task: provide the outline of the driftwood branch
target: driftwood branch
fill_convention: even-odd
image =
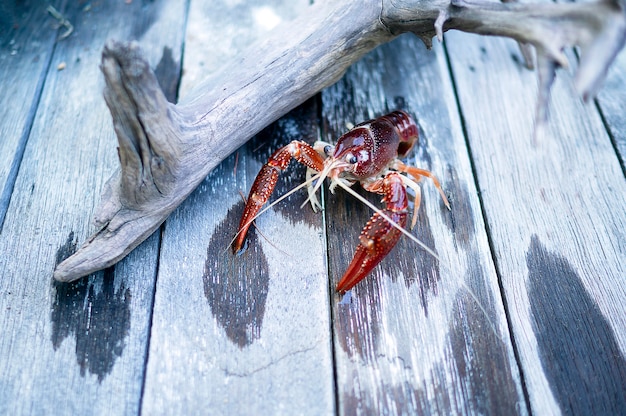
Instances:
[[[75,253],[57,266],[53,276],[59,281],[71,281],[116,263],[151,234],[195,188],[217,164],[263,128],[321,90],[337,81],[349,66],[375,47],[405,32],[414,32],[429,46],[434,35],[441,39],[445,31],[453,29],[486,35],[506,36],[535,48],[540,81],[539,118],[544,118],[555,69],[568,63],[563,48],[578,45],[582,52],[576,80],[577,87],[585,99],[594,96],[615,56],[623,46],[626,34],[625,1],[603,0],[594,3],[538,4],[497,3],[469,0],[392,0],[379,3],[347,0],[313,5],[306,16],[276,28],[266,40],[253,46],[195,89],[177,105],[169,104],[159,88],[157,81],[136,44],[109,43],[105,46],[102,57],[102,70],[106,83],[104,95],[111,112],[118,140],[121,169],[107,184],[95,220],[99,230]]]

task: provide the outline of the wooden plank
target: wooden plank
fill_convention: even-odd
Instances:
[[[620,158],[622,168],[626,173],[626,114],[624,111],[624,103],[626,103],[626,50],[623,50],[617,57],[614,64],[609,70],[605,84],[599,93],[597,99],[599,105],[603,116],[606,121],[608,129],[611,135]]]
[[[255,41],[261,38],[273,28],[282,22],[293,20],[310,2],[299,0],[295,2],[288,2],[276,0],[253,1],[249,0],[229,1],[209,1],[191,0],[185,42],[185,56],[183,73],[180,89],[181,99],[195,86],[199,84],[212,73],[218,71],[222,66]]]
[[[0,240],[0,268],[3,277],[0,282],[0,324],[4,333],[0,340],[0,414],[110,414],[137,413],[140,405],[156,271],[156,263],[159,238],[156,234],[116,267],[73,284],[53,284],[51,275],[56,264],[74,250],[77,243],[94,231],[89,224],[105,179],[109,177],[117,165],[114,136],[109,114],[101,94],[103,84],[99,68],[101,50],[107,38],[139,39],[154,67],[172,65],[173,73],[178,74],[185,12],[182,4],[162,1],[149,3],[103,2],[89,4],[70,2],[64,15],[74,24],[74,33],[57,45],[39,105]],[[56,70],[64,62],[65,70]]]
[[[623,301],[626,294],[626,214],[626,183],[609,137],[594,106],[583,106],[573,89],[568,74],[561,71],[554,86],[548,133],[532,141],[534,104],[536,97],[536,74],[521,67],[521,57],[515,44],[509,41],[451,33],[446,39],[481,195],[515,340],[533,413],[620,414],[626,412],[626,362],[623,355],[626,350],[626,306]]]
[[[390,44],[377,49],[349,70],[341,81],[322,93],[323,113],[327,139],[333,140],[344,130],[347,122],[355,123],[403,107],[417,118],[421,135],[420,144],[408,158],[407,163],[431,170],[441,181],[453,206],[448,213],[431,181],[423,181],[423,198],[415,234],[440,256],[440,263],[405,237],[372,274],[343,297],[336,295],[332,298],[339,409],[342,414],[389,414],[472,413],[505,414],[526,413],[521,381],[508,333],[506,320],[484,226],[445,59],[440,46],[429,52],[416,37],[405,35]],[[341,190],[326,199],[330,273],[334,283],[342,275],[352,257],[360,231],[372,213]],[[378,205],[380,197],[374,196],[369,199]]]
[[[13,2],[1,2],[0,7],[0,84],[2,88],[0,99],[0,157],[0,230],[4,219],[34,117],[55,42],[57,22],[47,14],[44,2],[36,5]],[[60,8],[59,1],[49,2],[52,7]]]
[[[229,244],[235,233],[243,208],[241,192],[247,193],[255,176],[272,152],[295,138],[314,142],[319,136],[316,105],[313,99],[278,121],[217,167],[166,222],[161,253],[144,398],[142,413],[190,414],[201,413],[226,414],[328,414],[334,411],[333,373],[325,256],[321,214],[314,214],[308,207],[298,209],[304,198],[302,191],[266,213],[256,221],[259,232],[252,232],[247,250],[237,257],[230,252]],[[215,67],[247,42],[262,36],[269,28],[255,17],[254,7],[266,8],[265,14],[283,19],[306,11],[308,1],[267,1],[262,7],[255,1],[225,2],[192,2],[190,6],[184,77]],[[304,170],[300,167],[284,173],[275,193],[281,195],[304,180]],[[220,45],[227,45],[232,35],[240,38],[224,50]],[[193,82],[183,83],[188,88],[201,77],[194,75]],[[212,52],[207,54],[207,45],[216,45]],[[195,31],[198,26],[204,28],[204,34]]]

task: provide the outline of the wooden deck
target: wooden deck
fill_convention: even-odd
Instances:
[[[74,25],[70,36],[57,40],[67,29],[45,11],[47,2],[13,2],[0,6],[0,210],[3,221],[0,237],[0,414],[452,414],[626,414],[626,53],[620,54],[597,100],[585,106],[573,90],[571,75],[562,70],[554,87],[547,134],[532,140],[536,74],[522,67],[518,48],[512,41],[452,33],[428,52],[417,38],[405,35],[366,56],[337,83],[269,127],[217,167],[165,224],[118,265],[69,285],[52,281],[53,268],[94,231],[90,221],[104,183],[116,168],[116,139],[101,92],[100,54],[106,39],[138,39],[170,100],[183,96],[202,78],[278,22],[306,12],[310,0],[225,1],[71,2],[59,0],[50,2]],[[412,113],[418,121],[422,140],[407,162],[433,171],[440,179],[453,207],[448,212],[427,180],[415,235],[438,253],[438,261],[404,238],[373,275],[343,297],[331,290],[352,257],[359,231],[372,213],[344,192],[323,193],[324,213],[298,208],[306,196],[300,192],[259,218],[245,254],[233,257],[227,249],[243,207],[242,197],[271,151],[293,139],[334,141],[347,126],[400,107]],[[295,166],[285,174],[277,193],[283,193],[303,180],[304,169]]]

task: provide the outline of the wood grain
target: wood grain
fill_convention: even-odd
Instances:
[[[243,200],[262,165],[274,150],[293,140],[315,141],[319,136],[316,100],[311,100],[270,126],[216,168],[166,222],[161,253],[144,398],[142,412],[146,414],[192,414],[197,412],[219,414],[332,414],[335,408],[327,277],[321,213],[314,214],[309,207],[298,209],[304,200],[304,192],[298,193],[264,214],[256,222],[258,230],[251,230],[245,253],[234,256],[229,247],[243,210]],[[226,2],[206,4],[192,1],[185,49],[187,54],[198,57],[185,62],[184,74],[194,77],[182,85],[192,85],[197,73],[216,67],[237,50],[215,48],[212,54],[205,54],[207,44],[219,45],[223,35],[236,33],[239,37],[232,47],[237,48],[262,36],[269,29],[254,17],[255,1],[236,5]],[[275,1],[266,3],[267,13],[286,18],[307,8],[309,2]],[[280,196],[304,180],[304,169],[295,165],[281,176],[275,195]],[[198,26],[210,26],[211,39],[193,31]]]
[[[538,413],[621,414],[626,407],[624,353],[626,346],[625,295],[626,233],[626,183],[608,134],[594,106],[583,106],[572,87],[571,77],[561,71],[553,88],[549,128],[533,141],[531,103],[535,102],[534,74],[519,66],[520,57],[515,44],[506,41],[450,33],[446,40],[485,213],[514,336],[533,412]]]
[[[374,51],[350,69],[339,83],[322,93],[326,140],[336,138],[348,122],[356,123],[401,107],[416,116],[421,132],[420,144],[406,162],[430,170],[439,177],[452,203],[452,211],[448,213],[430,180],[422,181],[423,200],[415,235],[440,255],[438,261],[405,238],[369,277],[342,298],[335,294],[332,300],[339,409],[342,414],[488,413],[497,414],[526,413],[521,381],[510,340],[494,267],[489,256],[489,248],[460,124],[442,50],[427,51],[417,38],[406,35]],[[359,233],[372,212],[339,191],[326,199],[330,273],[334,282],[340,277],[352,256]],[[369,198],[377,204],[379,197]]]
[[[532,140],[535,74],[524,69],[515,43],[450,34],[446,48],[427,52],[418,40],[406,35],[364,57],[340,82],[270,126],[213,171],[161,229],[119,264],[73,284],[54,283],[51,270],[95,229],[88,223],[106,179],[116,168],[115,137],[101,93],[103,82],[98,68],[102,46],[108,38],[138,39],[169,100],[175,102],[184,42],[183,96],[201,79],[279,20],[289,20],[307,6],[309,1],[225,1],[209,4],[194,0],[190,2],[53,2],[75,26],[73,35],[53,46],[55,21],[35,3],[14,3],[22,19],[13,32],[0,32],[0,115],[0,174],[12,167],[16,179],[0,240],[0,414],[133,414],[212,413],[216,414],[531,413],[626,414],[626,307],[623,301],[626,290],[626,186],[624,179],[624,54],[620,55],[595,106],[580,104],[566,71],[560,72],[551,106],[551,124],[545,135]],[[292,140],[334,140],[352,124],[398,108],[416,115],[422,139],[406,162],[431,170],[440,178],[453,207],[448,213],[428,179],[422,182],[424,195],[415,234],[438,253],[438,261],[404,238],[373,275],[342,298],[332,290],[352,257],[358,234],[372,213],[343,192],[323,195],[324,213],[313,213],[300,191],[259,218],[244,253],[236,257],[227,250],[243,208],[242,196],[271,152]],[[275,195],[281,195],[303,180],[304,170],[295,164],[283,174]],[[0,13],[1,26],[17,13]],[[377,205],[380,198],[360,191]],[[214,40],[221,32],[231,41]],[[14,4],[0,4],[1,12]]]
[[[328,414],[334,409],[334,397],[329,324],[328,294],[321,215],[298,207],[304,200],[302,193],[287,200],[257,220],[258,231],[251,231],[246,252],[239,255],[232,254],[229,244],[236,231],[243,207],[240,191],[246,192],[261,166],[274,149],[306,132],[309,140],[317,136],[315,106],[306,105],[279,121],[219,166],[166,222],[156,296],[143,411],[149,414],[162,412],[184,414],[196,411],[199,402],[217,414],[265,414],[274,412]],[[304,177],[303,169],[290,169],[276,191],[277,196],[294,186]]]
[[[57,22],[47,14],[44,3],[34,5],[12,2],[3,2],[0,6],[0,80],[2,80],[2,93],[0,99],[0,157],[0,231],[2,226],[9,203],[15,181],[32,125],[55,43]],[[60,1],[52,1],[50,5],[60,8]]]
[[[626,123],[626,114],[624,110],[624,103],[626,103],[626,89],[622,87],[626,84],[626,51],[622,51],[616,59],[614,64],[609,70],[606,81],[597,98],[597,102],[600,108],[601,113],[604,118],[613,141],[618,153],[624,174],[626,177],[626,131],[623,127]]]
[[[137,413],[140,405],[156,271],[156,263],[159,238],[156,234],[121,264],[74,284],[53,284],[52,273],[55,265],[74,251],[78,240],[85,239],[91,230],[88,220],[99,198],[103,181],[115,167],[115,141],[110,117],[101,94],[103,84],[98,67],[102,45],[110,35],[122,39],[137,38],[144,46],[148,57],[155,67],[163,63],[164,49],[170,47],[175,61],[180,62],[184,8],[171,2],[140,3],[108,2],[87,5],[71,1],[64,13],[74,26],[74,33],[56,46],[28,141],[0,240],[0,271],[0,320],[3,334],[0,341],[0,414],[108,414]],[[65,70],[56,70],[60,63],[65,63]],[[37,25],[29,30],[41,31]]]

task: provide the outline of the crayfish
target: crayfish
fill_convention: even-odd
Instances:
[[[251,188],[232,248],[235,253],[241,249],[250,226],[273,191],[279,175],[289,164],[292,158],[307,167],[307,181],[296,189],[307,186],[310,203],[314,211],[321,207],[315,195],[325,177],[332,180],[329,188],[332,193],[338,185],[365,202],[376,211],[362,230],[353,259],[336,287],[337,292],[348,291],[369,274],[395,246],[403,233],[421,244],[417,239],[405,230],[408,213],[407,186],[415,191],[415,199],[412,226],[416,223],[416,213],[420,204],[421,191],[417,182],[423,177],[430,178],[438,190],[446,207],[451,208],[437,178],[429,171],[406,165],[398,159],[407,155],[419,138],[417,125],[410,115],[403,111],[395,111],[389,114],[359,124],[340,137],[335,145],[318,141],[313,146],[301,141],[293,141],[272,154],[257,176]],[[377,209],[350,188],[357,181],[365,190],[382,195],[385,209]]]

